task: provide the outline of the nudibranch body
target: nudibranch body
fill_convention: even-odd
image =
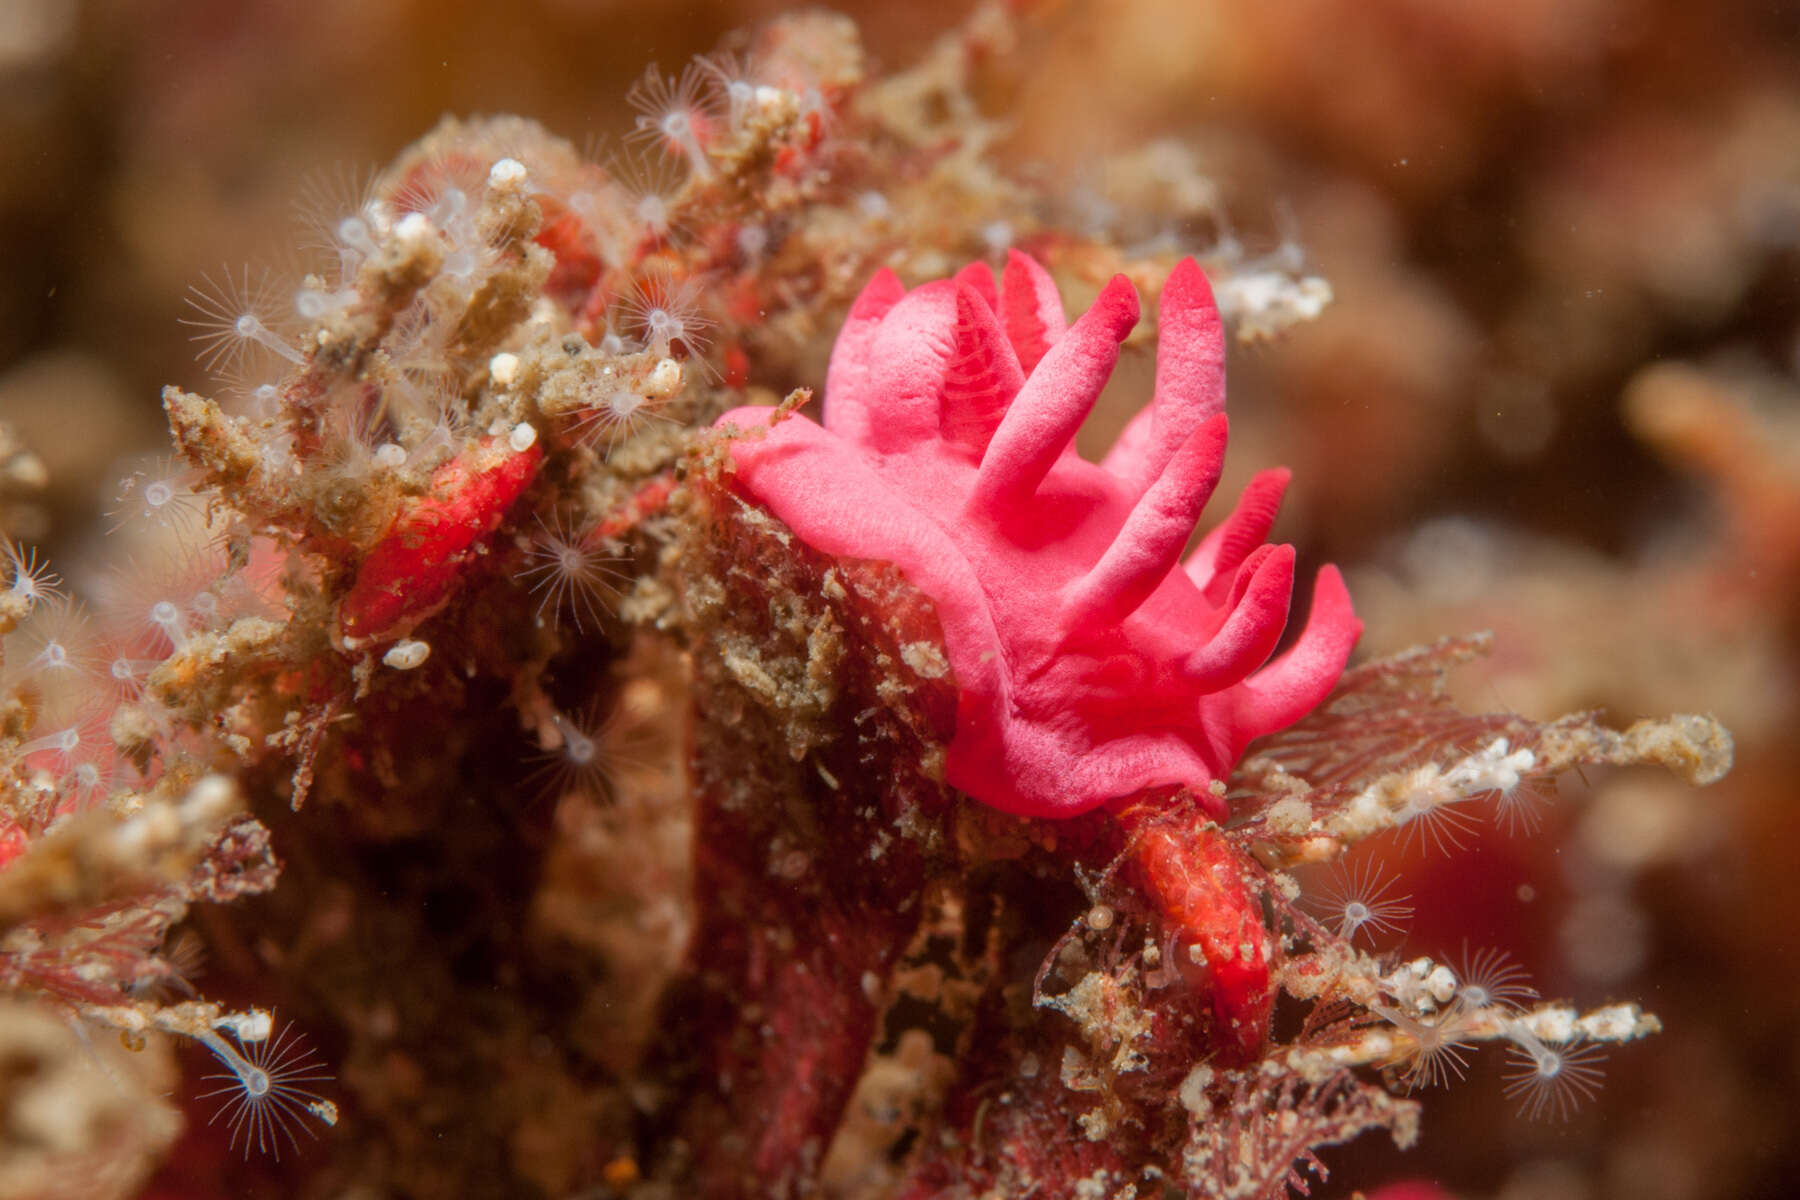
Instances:
[[[945,760],[948,782],[984,803],[1021,816],[1066,818],[1158,786],[1185,785],[1224,816],[1208,785],[1226,776],[1250,740],[1290,724],[1318,705],[1337,681],[1361,628],[1336,568],[1319,571],[1311,619],[1293,646],[1269,663],[1287,621],[1295,559],[1292,547],[1264,545],[1288,477],[1284,469],[1259,473],[1232,512],[1183,562],[1180,556],[1220,475],[1226,443],[1223,331],[1207,280],[1191,258],[1174,269],[1161,296],[1155,395],[1099,465],[1080,458],[1073,439],[1106,382],[1139,311],[1136,289],[1119,275],[1071,327],[1044,267],[1015,251],[997,282],[984,263],[908,292],[890,270],[877,274],[854,304],[831,355],[821,426],[801,416],[770,423],[770,408],[737,408],[720,422],[750,432],[731,444],[739,492],[765,506],[814,549],[839,558],[889,561],[935,603],[958,690],[957,726]]]

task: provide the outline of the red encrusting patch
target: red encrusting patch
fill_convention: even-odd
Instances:
[[[5,828],[0,829],[0,870],[4,870],[10,863],[24,852],[28,845],[28,840],[23,830],[9,823]]]
[[[1139,830],[1131,865],[1145,892],[1177,936],[1167,951],[1175,956],[1174,969],[1210,999],[1215,1023],[1211,1042],[1224,1065],[1239,1065],[1255,1061],[1264,1050],[1275,993],[1270,971],[1271,945],[1257,892],[1244,877],[1243,852],[1228,842],[1215,824],[1195,829],[1191,822],[1158,821],[1158,813],[1133,806],[1120,813],[1122,821]]]
[[[541,194],[536,198],[543,215],[543,223],[533,241],[552,252],[556,260],[544,285],[545,293],[572,309],[578,308],[598,283],[605,265],[595,246],[593,236],[579,215],[568,209],[553,197]]]
[[[536,475],[543,462],[542,443],[535,441],[523,452],[513,451],[504,438],[489,437],[437,469],[426,494],[408,501],[360,563],[352,586],[339,604],[338,633],[348,647],[401,637],[451,599],[479,540],[491,533]]]

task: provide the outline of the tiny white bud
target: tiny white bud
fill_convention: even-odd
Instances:
[[[396,670],[411,670],[423,664],[430,655],[430,645],[422,640],[406,639],[396,643],[383,657],[384,664]]]
[[[860,193],[857,199],[858,207],[864,215],[872,219],[881,219],[889,214],[891,206],[886,196],[878,190],[871,189]]]
[[[228,778],[220,775],[209,775],[197,782],[182,801],[179,808],[179,820],[191,828],[221,823],[237,808],[241,806],[236,787]]]
[[[395,235],[405,241],[414,242],[423,240],[435,233],[431,221],[424,213],[412,212],[401,219],[395,227]]]
[[[387,442],[378,447],[374,453],[373,458],[375,465],[383,469],[397,469],[405,464],[407,457],[406,450],[397,443]]]
[[[510,387],[517,378],[519,359],[517,355],[509,352],[504,352],[493,355],[488,365],[490,379],[496,385],[502,387]]]
[[[656,398],[665,398],[679,392],[683,385],[683,373],[681,364],[672,358],[663,358],[653,367],[643,389],[647,395]]]
[[[1444,966],[1435,966],[1423,981],[1426,988],[1441,1005],[1447,1003],[1457,995],[1458,982],[1452,972]]]
[[[764,226],[756,224],[746,224],[740,228],[736,240],[739,252],[746,257],[753,258],[760,257],[768,248],[770,241],[770,231]]]
[[[489,187],[497,189],[522,186],[527,177],[527,168],[517,160],[509,157],[497,160],[491,167],[487,182]]]
[[[523,453],[531,447],[537,439],[537,430],[529,423],[521,422],[512,429],[508,437],[508,443],[514,452]]]

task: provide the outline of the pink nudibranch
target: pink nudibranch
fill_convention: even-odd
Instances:
[[[1111,374],[1122,342],[1140,316],[1136,290],[1117,275],[1080,319],[1067,326],[1056,285],[1037,261],[1014,251],[998,282],[984,263],[908,292],[891,270],[877,273],[851,308],[829,363],[821,426],[801,416],[770,423],[770,408],[737,408],[719,423],[761,433],[731,443],[739,492],[765,506],[812,548],[838,558],[889,561],[935,603],[958,690],[957,724],[946,758],[947,781],[981,802],[1024,817],[1070,817],[1157,786],[1185,785],[1224,816],[1208,785],[1227,776],[1250,740],[1290,725],[1318,705],[1336,684],[1361,629],[1340,575],[1331,565],[1319,571],[1309,623],[1288,651],[1268,662],[1287,622],[1295,565],[1293,547],[1264,544],[1289,476],[1281,468],[1257,474],[1230,515],[1183,562],[1180,555],[1220,477],[1226,444],[1223,329],[1205,275],[1191,258],[1174,268],[1161,295],[1155,394],[1099,465],[1078,456],[1073,438]]]

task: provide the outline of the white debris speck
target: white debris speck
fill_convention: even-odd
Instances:
[[[223,1014],[213,1022],[214,1028],[225,1029],[232,1033],[240,1043],[259,1043],[267,1040],[272,1031],[272,1016],[267,1010],[253,1009],[244,1012]]]
[[[414,243],[422,241],[434,235],[435,230],[429,218],[422,213],[413,212],[402,218],[394,228],[395,235],[403,242]]]
[[[1387,790],[1382,785],[1384,781],[1379,780],[1358,793],[1333,822],[1341,836],[1361,838],[1397,823],[1390,810]]]
[[[411,670],[423,664],[430,655],[430,645],[423,640],[407,639],[399,642],[389,649],[383,657],[384,664],[396,670]]]
[[[1304,835],[1311,827],[1313,816],[1312,808],[1305,798],[1298,796],[1289,796],[1271,805],[1266,812],[1265,818],[1272,833],[1288,837],[1298,837]]]
[[[938,646],[928,640],[903,644],[900,648],[901,659],[917,674],[928,679],[939,679],[950,672],[950,664]]]
[[[1315,319],[1332,300],[1332,289],[1324,279],[1314,276],[1295,278],[1281,270],[1265,270],[1229,276],[1215,286],[1215,299],[1222,315],[1239,325],[1240,337],[1253,339],[1269,337],[1297,323]]]
[[[1205,1117],[1211,1112],[1211,1106],[1206,1097],[1206,1091],[1213,1079],[1213,1069],[1202,1064],[1194,1067],[1183,1080],[1178,1089],[1178,1098],[1183,1108],[1196,1117]]]
[[[1093,1175],[1076,1182],[1074,1195],[1080,1200],[1104,1200],[1111,1188],[1111,1174],[1104,1168],[1098,1168]],[[1110,1124],[1097,1111],[1078,1118],[1091,1140],[1103,1140],[1106,1132],[1110,1130]]]
[[[1579,1023],[1588,1036],[1602,1041],[1624,1041],[1637,1036],[1642,1032],[1640,1011],[1635,1004],[1617,1004],[1594,1010],[1582,1018]]]
[[[1577,1032],[1577,1013],[1573,1008],[1559,1005],[1539,1007],[1521,1019],[1520,1023],[1543,1041],[1560,1044],[1573,1040]]]
[[[1493,792],[1510,793],[1520,786],[1523,772],[1530,770],[1536,763],[1536,756],[1530,749],[1522,749],[1509,753],[1509,739],[1498,738],[1486,748],[1460,761],[1445,773],[1444,781],[1469,796]]]

